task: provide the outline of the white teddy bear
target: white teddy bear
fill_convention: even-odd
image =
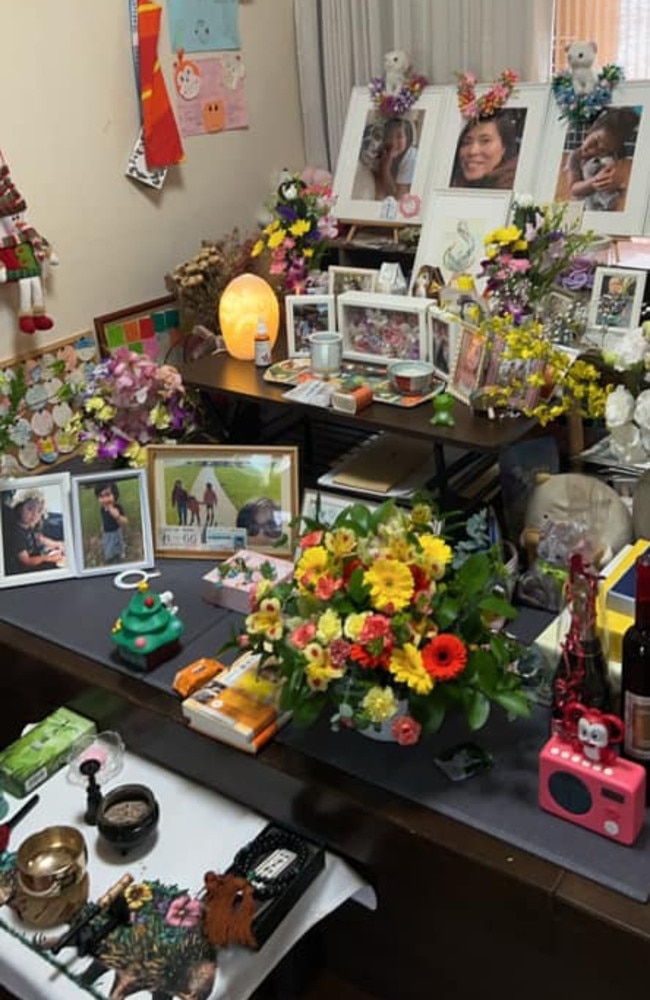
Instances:
[[[565,49],[573,83],[573,87],[575,95],[587,95],[595,88],[597,81],[596,73],[593,67],[597,51],[597,44],[592,41],[579,41],[568,44]]]
[[[384,55],[384,82],[385,90],[388,95],[397,95],[407,80],[411,66],[409,54],[402,50],[391,50]]]

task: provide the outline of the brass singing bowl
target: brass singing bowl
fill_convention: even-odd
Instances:
[[[27,893],[33,896],[51,896],[59,894],[65,889],[80,882],[87,870],[87,849],[83,836],[76,828],[68,826],[50,826],[28,837],[19,847],[16,858],[17,873],[19,885]]]

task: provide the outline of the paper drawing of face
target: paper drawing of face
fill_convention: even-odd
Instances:
[[[210,40],[210,28],[207,22],[202,19],[198,19],[195,24],[194,29],[194,35],[198,43],[203,46],[208,47]]]
[[[179,49],[178,58],[174,63],[175,77],[175,85],[179,96],[185,100],[193,100],[199,94],[201,87],[201,79],[200,68],[197,63],[184,59],[183,51]]]
[[[225,106],[223,102],[216,99],[204,103],[202,110],[202,114],[203,124],[206,132],[217,132],[225,129]]]

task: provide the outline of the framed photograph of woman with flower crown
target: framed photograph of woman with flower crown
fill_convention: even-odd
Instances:
[[[438,148],[437,138],[449,89],[445,87],[424,87],[415,100],[396,102],[392,113],[385,113],[386,103],[378,91],[374,97],[370,88],[359,86],[353,88],[345,124],[333,185],[336,200],[335,213],[340,220],[397,226],[419,224],[433,160]],[[383,105],[384,111],[380,113],[377,105]]]
[[[549,99],[549,87],[543,84],[516,84],[503,100],[492,95],[500,93],[500,84],[479,83],[466,74],[462,79],[456,92],[447,104],[440,134],[443,138],[442,146],[438,148],[432,179],[432,187],[471,190],[532,191],[537,171]],[[470,94],[463,96],[463,80],[469,80]]]

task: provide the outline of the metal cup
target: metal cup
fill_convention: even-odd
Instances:
[[[342,334],[331,331],[319,331],[310,336],[310,348],[311,368],[314,375],[326,379],[337,375],[340,371],[342,356]]]

